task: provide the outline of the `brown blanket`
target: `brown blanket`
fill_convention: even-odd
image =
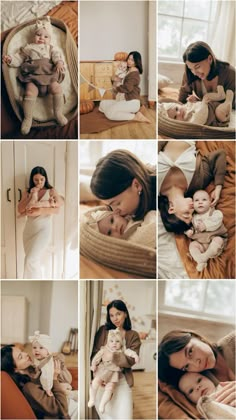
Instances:
[[[62,127],[56,126],[44,128],[32,128],[28,135],[20,135],[20,128],[21,124],[12,109],[5,86],[3,75],[1,73],[1,87],[2,91],[1,100],[1,139],[32,139],[36,138],[43,139],[78,139],[78,120],[77,116],[70,120],[66,126]],[[74,39],[78,42],[78,3],[74,1],[64,1],[47,13],[49,16],[62,20],[68,27]],[[1,34],[1,46],[2,46],[8,34],[12,29],[6,31]]]
[[[235,279],[235,141],[197,141],[197,148],[202,155],[221,148],[225,149],[227,162],[227,170],[220,200],[217,206],[217,209],[221,210],[224,216],[224,223],[228,231],[228,243],[223,253],[218,257],[214,259],[210,259],[208,262],[207,268],[200,273],[196,271],[196,263],[190,259],[188,250],[190,241],[185,235],[176,236],[176,240],[177,246],[186,270],[190,278],[223,279]],[[208,192],[214,190],[214,185],[212,184],[207,188]]]

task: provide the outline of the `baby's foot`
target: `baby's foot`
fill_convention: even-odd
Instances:
[[[56,118],[56,120],[60,126],[65,126],[68,122],[67,118],[62,114],[57,113],[55,116]]]
[[[30,131],[32,124],[32,120],[27,119],[25,118],[22,123],[21,128],[21,133],[24,135],[28,134]]]
[[[105,405],[104,404],[100,404],[99,409],[100,413],[103,414],[105,409]]]
[[[90,408],[94,406],[95,405],[95,401],[90,397],[89,401],[88,402],[88,407],[90,407]]]
[[[207,263],[205,262],[201,262],[203,263],[198,263],[196,267],[197,271],[200,272],[204,270],[207,266]]]
[[[49,397],[53,396],[53,394],[51,390],[47,390],[46,393]]]

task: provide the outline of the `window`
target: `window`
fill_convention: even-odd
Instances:
[[[158,55],[160,60],[178,61],[182,61],[182,57],[183,53],[189,44],[196,41],[200,41],[209,42],[209,38],[216,11],[217,2],[213,0],[204,1],[194,0],[183,0],[179,1],[173,0],[159,0],[158,4]]]
[[[125,140],[119,141],[121,140],[96,141],[80,141],[80,168],[82,169],[88,167],[95,167],[99,159],[104,156],[111,151],[117,149],[126,149],[130,151],[136,155],[142,162],[152,164],[156,164],[157,153],[156,146],[156,142],[147,140],[143,141]]]
[[[235,318],[235,283],[232,281],[221,280],[223,281],[195,281],[173,280],[167,282],[163,281],[159,282],[159,305],[160,311],[177,312],[194,315],[200,318],[212,318],[224,321],[234,322]]]

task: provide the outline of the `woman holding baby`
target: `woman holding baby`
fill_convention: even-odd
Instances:
[[[142,60],[140,52],[133,51],[128,54],[126,61],[127,63],[127,73],[120,86],[113,87],[113,92],[117,95],[115,100],[106,100],[100,102],[99,111],[103,113],[109,120],[120,121],[125,120],[129,121],[146,122],[150,122],[140,111],[140,76],[143,72]]]
[[[19,213],[23,216],[27,216],[27,220],[25,226],[23,234],[23,241],[25,254],[24,273],[24,279],[42,279],[41,266],[41,256],[49,244],[51,237],[52,214],[58,214],[59,208],[63,205],[64,200],[49,183],[47,173],[43,167],[37,166],[31,172],[29,182],[29,188],[23,193],[22,198],[18,206]]]
[[[159,397],[159,417],[167,419],[199,418],[199,414],[194,405],[190,402],[191,398],[184,396],[178,389],[178,385],[184,372],[202,372],[212,380],[215,384],[219,384],[223,387],[214,395],[214,400],[232,407],[236,407],[235,386],[235,333],[233,332],[224,337],[216,344],[210,342],[207,339],[193,331],[177,330],[168,333],[164,336],[159,345],[158,354]]]

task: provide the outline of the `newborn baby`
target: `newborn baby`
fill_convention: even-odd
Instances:
[[[111,211],[104,211],[98,210],[90,215],[95,224],[95,226],[99,232],[105,235],[117,238],[125,239],[129,241],[150,247],[154,249],[156,248],[156,212],[153,210],[147,213],[143,220],[139,221],[134,221],[130,216],[126,217],[121,216]]]
[[[232,110],[232,104],[234,95],[232,90],[227,90],[225,95],[223,86],[218,85],[217,88],[217,92],[208,93],[204,96],[202,101],[192,102],[188,102],[187,104],[183,105],[176,103],[166,103],[162,104],[164,108],[167,112],[168,118],[175,119],[181,121],[186,121],[197,124],[219,126],[226,126],[230,119],[230,114]],[[217,101],[221,101],[225,100],[223,104],[218,104]]]
[[[236,412],[236,408],[225,404],[215,401],[215,394],[218,390],[223,388],[219,385],[216,385],[207,377],[199,373],[187,372],[180,378],[178,386],[180,391],[192,402],[197,405],[197,409],[202,416],[207,419],[235,419]]]
[[[227,242],[227,231],[223,223],[223,216],[222,212],[211,207],[211,200],[209,194],[203,190],[197,190],[193,196],[193,204],[195,213],[193,213],[192,222],[193,227],[186,231],[185,234],[192,239],[189,248],[190,254],[197,263],[197,269],[200,273],[207,265],[208,258],[214,258],[220,255],[223,251]]]

